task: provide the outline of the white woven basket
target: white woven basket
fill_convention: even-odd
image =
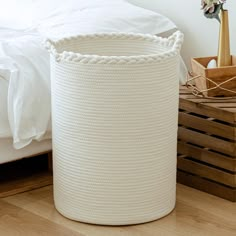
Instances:
[[[55,206],[59,212],[70,219],[97,224],[120,225],[141,223],[151,221],[164,216],[173,210],[175,205],[176,187],[176,154],[178,103],[178,77],[179,53],[183,38],[182,33],[176,32],[170,38],[165,39],[150,35],[114,33],[110,34],[98,34],[74,37],[54,42],[48,41],[47,46],[51,54],[52,100],[52,108],[54,175],[54,194]]]

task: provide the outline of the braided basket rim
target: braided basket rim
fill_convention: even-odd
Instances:
[[[173,57],[179,54],[183,42],[184,36],[180,31],[177,31],[167,38],[159,37],[155,35],[148,34],[132,33],[101,33],[81,35],[74,36],[60,39],[56,41],[46,40],[45,45],[46,48],[55,59],[57,62],[61,61],[74,62],[86,64],[131,64],[150,63],[164,60],[168,58]],[[155,53],[147,55],[123,56],[106,56],[92,55],[82,54],[70,51],[66,51],[58,52],[57,48],[61,47],[67,43],[71,41],[90,40],[94,40],[97,39],[109,39],[136,40],[140,40],[149,42],[154,43],[158,43],[164,47],[169,47],[169,49],[164,52],[159,53]]]

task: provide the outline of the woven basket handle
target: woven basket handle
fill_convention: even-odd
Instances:
[[[55,44],[56,46],[56,42],[53,41],[49,39],[47,39],[44,43],[46,49],[50,54],[54,56],[54,57],[57,62],[60,61],[61,57],[61,55],[57,52],[56,48]]]
[[[168,36],[168,40],[169,46],[172,46],[172,49],[178,52],[181,50],[181,47],[183,43],[184,39],[184,34],[182,32],[178,31],[177,31],[174,33],[169,37]]]

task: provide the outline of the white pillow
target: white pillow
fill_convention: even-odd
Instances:
[[[142,33],[159,34],[170,30],[176,28],[175,24],[166,17],[157,13],[135,6],[123,0],[73,0],[59,1],[54,0],[50,1],[42,0],[34,0],[34,14],[33,12],[34,21],[37,25],[37,29],[47,38],[56,39],[81,34],[86,34],[100,32],[127,32]]]
[[[24,29],[26,29],[32,26],[32,0],[0,0],[0,28]]]

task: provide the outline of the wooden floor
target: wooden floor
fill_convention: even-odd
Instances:
[[[225,236],[236,235],[236,204],[182,185],[178,184],[177,189],[177,202],[176,209],[168,216],[154,222],[140,225],[121,227],[110,227],[90,225],[72,221],[65,218],[58,213],[54,207],[53,198],[52,185],[31,191],[0,199],[0,236],[21,236],[47,235],[51,236],[55,235],[71,236],[75,235],[86,236],[167,236],[173,236],[177,235],[182,236],[212,236]]]

